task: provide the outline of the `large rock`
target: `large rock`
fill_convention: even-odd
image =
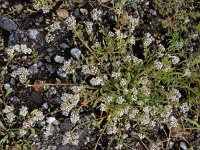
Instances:
[[[17,26],[17,24],[10,19],[6,17],[0,16],[0,27],[7,31],[12,32],[10,31],[16,30]]]

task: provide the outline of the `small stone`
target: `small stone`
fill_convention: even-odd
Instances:
[[[39,34],[39,31],[35,29],[29,29],[28,32],[28,37],[31,39],[35,40],[36,39],[38,34]]]
[[[48,62],[49,62],[50,64],[51,60],[50,56],[45,56],[44,59]]]
[[[64,144],[66,145],[61,145],[56,148],[56,150],[68,150],[72,149],[72,146],[69,144]]]
[[[88,15],[88,10],[86,9],[81,8],[80,11],[83,15]]]
[[[184,150],[188,150],[188,147],[185,142],[180,142],[180,147]]]
[[[9,18],[0,16],[0,27],[7,31],[12,32],[10,31],[16,30],[17,26],[17,24],[10,19]]]
[[[4,89],[7,90],[10,88],[10,84],[9,83],[5,83],[4,85]]]
[[[66,73],[62,67],[60,67],[57,72],[58,76],[62,77],[60,78],[65,78],[66,77]]]
[[[40,67],[44,64],[40,61],[37,63],[38,67]]]
[[[47,117],[49,118],[45,121],[49,124],[51,124],[57,119],[55,117]]]
[[[63,121],[65,122],[60,123],[60,132],[66,133],[64,132],[71,130],[73,126],[73,125],[70,120],[69,118],[68,118]]]
[[[59,17],[64,19],[68,17],[69,15],[68,11],[65,9],[60,9],[56,11],[58,16],[59,16]]]
[[[60,46],[59,47],[63,49],[65,49],[69,48],[69,45],[65,44],[67,43],[62,43],[58,45]]]
[[[55,71],[53,67],[52,66],[52,65],[47,65],[47,69],[52,75]]]
[[[13,78],[10,79],[10,84],[13,85],[15,85],[15,79]]]
[[[17,32],[12,32],[9,37],[8,41],[8,45],[15,45],[19,43],[19,34],[15,33]]]
[[[52,48],[47,48],[47,52],[51,53],[52,52],[55,50]]]
[[[39,73],[38,72],[38,68],[36,67],[38,67],[37,63],[36,63],[32,65],[28,68],[28,72],[32,75]]]
[[[72,51],[70,52],[73,57],[77,59],[79,59],[81,54],[81,52],[78,48],[74,48],[70,50]]]
[[[54,57],[55,62],[59,63],[63,63],[64,61],[64,57],[57,55]]]

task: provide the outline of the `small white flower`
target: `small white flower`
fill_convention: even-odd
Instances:
[[[123,86],[127,84],[127,80],[124,78],[123,77],[120,81],[120,84]]]
[[[26,135],[27,131],[24,129],[19,129],[19,133],[21,137],[22,136]]]
[[[96,78],[92,78],[90,81],[91,84],[95,86],[102,85],[103,85],[103,81],[102,78],[98,77],[94,77]]]
[[[117,150],[121,150],[123,146],[122,144],[118,144],[115,148]]]
[[[177,127],[179,124],[177,119],[173,116],[171,116],[170,119],[170,126],[173,127]]]
[[[67,144],[78,145],[79,141],[79,135],[78,134],[73,132],[67,131],[64,135],[62,140],[62,144],[64,145]]]
[[[72,15],[71,15],[65,19],[65,23],[66,23],[69,30],[71,30],[75,27],[76,23],[76,18]]]
[[[157,70],[158,68],[158,70],[161,69],[162,69],[163,65],[160,61],[155,61],[154,64]]]
[[[79,114],[74,111],[74,112],[71,113],[70,119],[73,124],[77,124],[75,123],[78,122],[79,120]]]
[[[14,106],[12,105],[10,106],[8,105],[7,104],[3,110],[3,113],[7,113],[5,114],[10,113],[14,111]]]
[[[180,60],[180,58],[176,56],[174,56],[168,55],[168,56],[171,60],[173,64],[177,64]]]
[[[185,69],[184,72],[184,76],[191,76],[191,71],[189,69]]]
[[[19,115],[25,117],[28,113],[28,108],[26,106],[22,106],[20,109]]]
[[[102,17],[103,11],[102,10],[94,9],[91,11],[91,16],[93,20],[101,20],[101,15]]]
[[[118,104],[121,104],[126,100],[121,96],[117,98],[116,101]]]
[[[152,37],[150,33],[146,33],[145,36],[144,43],[144,47],[146,47],[150,45],[155,39]]]
[[[106,105],[102,103],[100,105],[100,110],[102,111],[106,111]]]

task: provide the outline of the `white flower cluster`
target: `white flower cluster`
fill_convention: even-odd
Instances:
[[[37,122],[42,121],[45,117],[42,111],[38,110],[37,111],[35,114],[33,118],[31,118],[31,119],[33,123]]]
[[[165,120],[162,122],[166,123],[167,118],[168,119],[172,112],[172,106],[170,105],[166,105],[164,108],[164,109],[161,114],[161,117]]]
[[[190,69],[185,69],[184,72],[184,76],[191,76],[191,72]]]
[[[138,58],[139,57],[133,56],[132,57],[133,63],[138,64],[144,63],[143,62],[143,60]]]
[[[63,69],[66,73],[67,74],[74,74],[75,72],[75,71],[72,65],[72,61],[70,58],[69,60],[64,62]]]
[[[102,96],[101,101],[107,103],[105,104],[110,104],[112,102],[113,98],[112,96],[109,96],[105,94],[103,94],[103,98]]]
[[[124,78],[123,77],[120,81],[120,85],[124,86],[125,85],[128,83],[126,79]]]
[[[150,33],[146,33],[145,35],[144,42],[144,47],[148,47],[155,39],[152,37]]]
[[[119,72],[112,72],[111,77],[115,79],[116,79],[121,76],[121,73]]]
[[[171,60],[173,64],[177,64],[180,60],[180,58],[176,56],[174,56],[168,55],[168,56]]]
[[[65,93],[63,94],[62,94],[61,98],[63,102],[61,105],[61,108],[63,115],[68,116],[70,111],[75,107],[76,107],[80,99],[80,98],[79,94],[71,94]]]
[[[170,127],[177,127],[179,124],[177,119],[172,115],[170,118]]]
[[[90,80],[90,84],[94,86],[103,85],[104,83],[103,84],[103,79],[99,77],[95,77]]]
[[[139,25],[139,19],[137,18],[133,18],[132,16],[128,16],[128,26],[130,27],[128,27],[130,31],[131,34],[135,29],[135,27]]]
[[[73,111],[70,116],[70,119],[73,124],[77,124],[75,123],[79,121],[79,114],[77,112]]]
[[[101,103],[100,106],[100,110],[102,111],[106,111],[106,105],[103,103]]]
[[[93,22],[87,21],[83,22],[85,23],[87,32],[90,33],[92,33],[93,29]]]
[[[163,56],[166,49],[165,48],[162,44],[159,44],[158,47],[159,52],[158,50],[158,56],[159,58]]]
[[[108,135],[115,134],[117,133],[118,129],[116,126],[116,124],[111,124],[113,125],[109,124],[108,125],[106,129],[106,132]]]
[[[96,21],[101,20],[102,14],[103,16],[103,11],[102,10],[94,9],[91,11],[91,15],[92,19]]]
[[[83,65],[82,68],[82,72],[85,76],[87,74],[92,74],[93,75],[97,74],[98,71],[98,67],[94,66]]]
[[[155,68],[158,70],[162,69],[163,65],[161,62],[156,60],[157,61],[154,61]]]
[[[48,6],[48,4],[41,4],[33,3],[34,10],[35,9],[39,11],[40,10],[44,11],[42,12],[46,14],[47,13],[49,13],[50,9]],[[52,2],[53,1],[49,0],[48,0],[50,4]]]
[[[135,41],[136,41],[135,37],[132,35],[133,36],[129,37],[127,42],[131,45],[135,45]]]
[[[130,63],[132,59],[133,58],[129,55],[125,56],[123,59],[123,61],[126,62]]]
[[[184,103],[180,106],[180,110],[184,113],[188,112],[189,111],[189,107],[187,103]]]
[[[121,96],[117,98],[116,101],[118,104],[121,104],[126,100]]]
[[[149,81],[148,77],[145,76],[140,78],[140,82],[142,85],[146,85]]]
[[[181,99],[181,94],[178,89],[172,88],[167,96],[167,100],[174,101],[175,102],[179,102],[180,97]]]
[[[67,131],[64,135],[62,140],[62,144],[64,145],[67,144],[78,145],[79,141],[79,135],[78,134],[73,132]]]
[[[32,53],[32,49],[27,47],[25,44],[17,44],[13,46],[9,46],[7,50],[7,53],[10,55],[12,55],[16,52],[26,54],[31,54]]]
[[[52,42],[53,41],[55,37],[52,33],[48,32],[45,37],[45,41],[48,43]]]
[[[58,21],[54,22],[54,23],[50,25],[50,32],[54,32],[54,31],[62,29],[61,28],[60,23],[61,22]]]
[[[17,77],[15,76],[19,76],[19,80],[22,84],[26,82],[28,78],[27,77],[29,74],[28,70],[26,68],[22,67],[20,68],[19,68],[11,73],[11,76],[15,78]]]
[[[2,112],[6,114],[7,119],[11,122],[13,122],[16,116],[14,113],[14,106],[10,105],[12,106],[6,105]]]
[[[66,23],[69,30],[71,30],[75,27],[76,23],[76,18],[72,15],[71,15],[65,19],[65,23]]]
[[[78,86],[73,86],[69,88],[74,92],[72,93],[80,93],[84,88],[84,86],[82,85]]]
[[[117,30],[116,28],[115,33],[117,37],[117,39],[121,40],[119,39],[123,39],[127,38],[127,35],[123,33],[118,29]]]
[[[28,113],[28,108],[26,106],[22,106],[20,109],[19,115],[25,117]]]

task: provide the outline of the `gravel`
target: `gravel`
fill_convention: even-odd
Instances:
[[[35,29],[29,29],[28,32],[28,37],[31,39],[35,40],[36,39],[38,34],[39,34],[39,31]]]
[[[81,51],[77,48],[75,48],[71,49],[71,52],[70,52],[73,57],[77,59],[79,59],[81,55]]]
[[[60,63],[62,64],[64,61],[64,57],[57,55],[54,57],[55,62]]]
[[[32,75],[39,73],[38,72],[38,67],[37,63],[36,63],[32,65],[28,68],[28,72]]]
[[[7,31],[12,32],[10,31],[16,30],[17,26],[17,24],[10,19],[9,18],[0,16],[0,27]]]

